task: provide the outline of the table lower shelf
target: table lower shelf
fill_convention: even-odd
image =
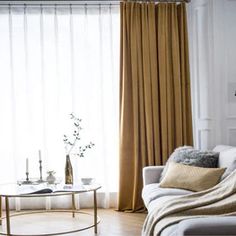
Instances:
[[[61,235],[79,232],[95,227],[101,222],[98,216],[96,223],[93,214],[86,212],[78,210],[38,210],[36,211],[24,211],[10,214],[11,224],[11,233],[9,234],[5,231],[6,227],[6,217],[2,217],[2,225],[0,228],[0,235],[17,236],[46,236]]]

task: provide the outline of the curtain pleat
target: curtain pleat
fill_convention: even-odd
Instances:
[[[120,177],[119,210],[139,211],[143,209],[143,203],[141,198],[142,182],[142,170],[144,166],[165,164],[171,152],[177,147],[184,144],[188,145],[192,145],[192,127],[189,66],[187,29],[185,4],[167,3],[162,3],[156,4],[152,2],[145,3],[131,2],[121,2],[121,34],[120,75]]]

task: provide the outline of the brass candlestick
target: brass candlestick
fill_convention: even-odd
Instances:
[[[40,182],[42,182],[43,181],[42,176],[42,160],[39,160],[39,164],[40,176]]]
[[[29,180],[29,172],[26,172],[26,182],[30,181]]]
[[[38,181],[36,182],[40,183],[47,182],[43,180],[42,173],[42,160],[40,159],[39,161],[39,165],[40,177]]]
[[[29,180],[29,172],[26,172],[26,180],[21,183],[24,184],[31,184],[33,182]]]

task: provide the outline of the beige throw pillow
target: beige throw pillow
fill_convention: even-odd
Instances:
[[[173,162],[170,162],[167,170],[166,174],[160,184],[160,187],[167,188],[178,188],[185,189],[193,191],[201,191],[210,188],[214,186],[219,182],[221,177],[225,170],[225,168],[206,168],[190,166]]]

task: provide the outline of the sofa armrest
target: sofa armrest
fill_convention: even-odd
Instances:
[[[158,183],[160,179],[162,171],[163,171],[164,167],[165,166],[148,166],[143,168],[143,182],[144,186],[152,183]]]
[[[214,217],[206,217],[191,219],[184,220],[179,223],[178,226],[177,235],[181,236],[196,235],[210,235],[214,236],[217,235],[221,236],[230,235],[232,236],[235,235],[236,229],[236,216],[225,216],[221,217],[216,216]]]

